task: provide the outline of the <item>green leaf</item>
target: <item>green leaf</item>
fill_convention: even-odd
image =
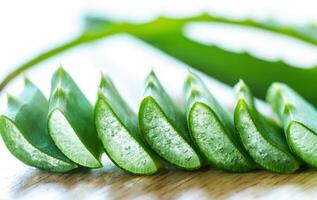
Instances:
[[[273,83],[268,92],[267,99],[272,106],[275,111],[279,116],[281,120],[284,127],[285,132],[287,141],[290,148],[304,161],[308,164],[314,167],[317,167],[317,112],[314,106],[308,102],[296,92],[292,89],[286,85],[282,83]]]
[[[78,166],[70,161],[56,146],[47,132],[46,119],[47,119],[48,103],[45,97],[36,86],[27,79],[25,79],[25,86],[22,94],[17,97],[8,96],[8,111],[6,116],[0,116],[0,132],[7,147],[13,155],[25,164],[52,172],[66,172],[76,168]]]
[[[49,110],[48,125],[49,133],[58,147],[69,159],[82,166],[92,168],[98,168],[103,166],[100,162],[100,157],[102,153],[102,147],[97,135],[94,125],[93,113],[93,109],[90,103],[66,71],[61,68],[59,68],[54,74],[52,78],[51,93],[49,101]]]
[[[136,29],[132,34],[155,47],[168,54],[185,63],[189,66],[207,74],[227,84],[233,86],[240,78],[248,82],[255,96],[264,99],[267,89],[271,83],[276,81],[283,82],[296,89],[302,95],[312,102],[317,106],[317,96],[313,87],[307,87],[307,85],[317,85],[317,67],[307,69],[301,68],[288,64],[283,61],[269,61],[255,57],[245,52],[239,53],[226,50],[214,45],[208,45],[196,42],[184,36],[183,29],[187,22],[191,22],[194,20],[180,19],[160,18],[150,23],[145,24]],[[205,21],[213,21],[211,19]]]
[[[96,16],[88,16],[84,18],[85,26],[84,32],[100,32],[105,29],[112,25],[124,24],[127,27],[123,28],[127,31],[129,31],[137,26],[142,27],[150,25],[153,27],[162,28],[156,25],[160,22],[174,22],[182,26],[186,25],[187,23],[194,22],[212,22],[233,25],[237,25],[243,27],[247,27],[256,28],[262,30],[292,37],[312,44],[317,45],[317,25],[313,24],[298,25],[286,24],[281,23],[273,19],[261,20],[256,20],[249,18],[240,19],[236,19],[214,15],[208,13],[204,13],[199,15],[190,17],[179,18],[159,17],[153,20],[146,23],[136,23],[134,24],[127,21],[122,22],[112,21],[109,19]],[[155,33],[160,34],[159,32],[151,30],[151,32]],[[169,26],[169,23],[166,23],[165,29]],[[132,25],[131,28],[127,26]],[[137,29],[132,31],[138,31]]]
[[[186,103],[187,117],[187,122],[193,141],[203,154],[206,159],[213,165],[217,167],[228,171],[239,172],[249,171],[255,169],[255,165],[251,158],[247,154],[240,144],[234,129],[233,121],[229,113],[222,108],[222,107],[210,93],[200,78],[192,73],[189,73],[184,85]]]
[[[260,114],[255,107],[253,98],[251,92],[245,83],[241,79],[235,87],[237,92],[238,100],[234,112],[234,116],[235,126],[240,136],[242,143],[255,162],[265,169],[271,171],[279,173],[291,173],[296,171],[300,166],[300,162],[291,154],[286,142],[285,136],[279,127],[271,123]]]
[[[0,82],[0,91],[12,80],[21,73],[26,70],[33,67],[42,62],[63,52],[79,46],[100,40],[118,33],[127,33],[139,38],[144,41],[194,68],[199,70],[225,83],[233,86],[241,78],[249,83],[254,95],[263,99],[270,84],[275,81],[283,82],[289,85],[298,91],[306,98],[317,105],[317,98],[313,87],[305,87],[308,85],[317,85],[317,67],[308,69],[298,68],[282,61],[272,62],[255,57],[244,52],[240,53],[232,52],[213,45],[205,45],[191,40],[183,35],[184,28],[188,23],[195,22],[217,22],[234,25],[256,28],[292,37],[312,44],[317,46],[317,27],[313,25],[297,26],[284,25],[271,20],[259,22],[251,19],[236,20],[205,14],[196,16],[192,17],[178,18],[179,19],[160,17],[150,22],[142,23],[121,22],[95,17],[87,17],[85,23],[85,27],[82,34],[72,40],[60,45],[29,60],[12,71],[4,80]]]
[[[153,71],[147,77],[145,89],[144,98],[141,103],[139,111],[139,123],[142,134],[145,140],[155,152],[165,160],[175,166],[183,169],[190,170],[201,168],[201,161],[198,154],[197,154],[192,146],[188,135],[184,118],[181,112],[177,109],[175,105],[163,88]]]
[[[109,157],[116,165],[122,169],[135,174],[148,175],[156,173],[160,167],[160,164],[158,160],[144,143],[141,139],[139,130],[137,117],[136,115],[122,98],[116,89],[109,77],[105,76],[102,76],[98,98],[95,108],[95,118],[96,128],[106,152]]]

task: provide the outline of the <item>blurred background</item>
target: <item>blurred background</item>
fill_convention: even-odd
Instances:
[[[222,17],[237,20],[250,19],[258,21],[273,21],[284,25],[307,26],[317,24],[316,1],[248,1],[244,0],[234,1],[145,1],[141,0],[133,1],[98,1],[94,0],[68,1],[42,1],[38,0],[22,1],[5,1],[1,0],[0,13],[1,34],[0,41],[0,50],[1,54],[0,65],[0,80],[4,79],[8,74],[21,64],[38,55],[81,34],[84,25],[83,18],[88,15],[103,17],[111,21],[126,21],[136,23],[146,23],[162,16],[177,18],[184,18],[206,13],[218,17]],[[142,94],[142,86],[144,78],[150,69],[154,68],[168,91],[176,101],[180,100],[182,95],[182,81],[186,73],[186,69],[191,63],[185,62],[170,55],[135,37],[125,33],[119,33],[93,43],[74,48],[37,65],[34,69],[25,72],[42,90],[48,97],[52,72],[60,65],[67,69],[87,95],[93,103],[94,101],[101,70],[109,74],[114,80],[122,94],[130,103],[136,111],[138,105],[138,100]],[[215,22],[191,22],[182,28],[182,32],[185,37],[199,44],[213,45],[230,52],[246,52],[254,57],[270,61],[282,60],[293,67],[309,69],[317,64],[317,49],[315,45],[295,38],[255,28]],[[232,80],[222,79],[221,73],[214,79],[211,72],[209,77],[204,77],[216,97],[220,99],[225,105],[230,107],[234,101],[231,90],[225,83],[232,85]],[[5,93],[17,93],[21,87],[21,80],[17,79],[1,92],[0,109],[4,110],[6,106]],[[229,66],[234,74],[235,66]]]

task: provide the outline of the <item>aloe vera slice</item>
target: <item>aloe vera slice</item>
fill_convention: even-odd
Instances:
[[[275,83],[271,85],[268,91],[267,100],[272,106],[275,111],[279,116],[283,124],[286,136],[287,142],[293,152],[309,165],[317,168],[317,112],[314,106],[308,102],[292,89],[286,85],[282,83]]]
[[[287,144],[283,131],[279,127],[268,120],[258,112],[254,104],[254,100],[250,90],[244,82],[241,79],[235,87],[237,93],[238,99],[234,112],[234,118],[235,126],[241,139],[243,145],[255,162],[265,169],[271,171],[279,173],[291,173],[296,171],[300,167],[300,163],[291,153]]]
[[[238,138],[235,131],[232,119],[227,111],[224,110],[220,104],[216,101],[200,78],[196,75],[190,72],[184,84],[184,90],[186,102],[187,117],[187,121],[192,139],[201,152],[209,163],[219,168],[226,170],[226,171],[241,172],[249,171],[255,168],[255,164],[238,142]]]
[[[156,173],[160,167],[160,163],[150,150],[145,145],[140,136],[140,132],[138,126],[138,122],[136,114],[134,113],[123,99],[116,89],[109,77],[105,76],[102,76],[99,91],[98,99],[95,108],[95,121],[98,134],[102,142],[106,152],[110,159],[120,168],[134,174],[148,175]]]
[[[25,164],[52,172],[66,172],[76,168],[78,166],[71,161],[57,148],[47,131],[46,123],[48,108],[48,104],[47,100],[36,86],[27,79],[25,79],[25,86],[23,92],[17,97],[8,96],[8,109],[7,114],[0,117],[0,132],[6,146],[13,155]]]
[[[102,167],[100,160],[102,152],[102,147],[94,126],[93,109],[90,103],[66,71],[61,68],[60,67],[54,74],[52,78],[51,93],[49,101],[49,106],[48,125],[49,133],[59,149],[71,160],[82,166],[90,168],[97,168]]]
[[[147,77],[144,96],[145,96],[141,103],[139,111],[139,123],[142,134],[145,140],[156,153],[167,162],[179,168],[190,170],[201,168],[201,160],[191,144],[187,131],[185,121],[182,114],[176,107],[160,83],[153,71]]]

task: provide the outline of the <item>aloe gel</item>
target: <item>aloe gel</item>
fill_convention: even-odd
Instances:
[[[154,151],[162,158],[169,163],[179,168],[187,170],[193,170],[201,167],[201,159],[194,149],[190,142],[183,116],[177,108],[163,88],[153,71],[148,76],[146,81],[144,97],[141,103],[139,111],[139,123],[143,138]]]
[[[205,85],[199,77],[190,72],[185,82],[184,89],[187,114],[187,123],[190,131],[191,137],[195,144],[210,164],[216,167],[227,171],[238,172],[246,172],[255,169],[256,165],[248,155],[246,151],[242,147],[236,134],[235,131],[232,119],[227,111],[226,112],[211,94]]]
[[[241,80],[235,87],[238,98],[234,112],[234,118],[235,126],[239,134],[242,144],[256,163],[263,168],[267,170],[279,173],[291,173],[296,171],[300,167],[300,163],[291,153],[287,144],[283,131],[277,125],[265,118],[258,112],[255,106],[253,97],[247,85]]]
[[[52,172],[66,172],[77,168],[77,165],[71,161],[57,148],[47,131],[46,121],[48,109],[48,101],[37,87],[27,79],[25,79],[25,85],[22,93],[18,97],[8,96],[8,107],[7,114],[0,117],[0,132],[5,144],[11,153],[18,159],[27,165],[31,166]]]
[[[49,101],[48,130],[51,136],[58,148],[72,161],[84,167],[91,168],[97,168],[102,167],[100,160],[102,149],[101,143],[97,135],[94,124],[93,108],[90,103],[73,80],[65,70],[60,67],[54,74],[52,78],[51,89],[51,95]]]
[[[138,126],[138,122],[136,114],[134,113],[123,99],[116,89],[109,77],[105,76],[102,76],[99,90],[98,99],[95,108],[95,118],[96,128],[105,150],[110,159],[120,168],[133,174],[148,175],[156,173],[160,167],[160,164],[158,160],[151,151],[144,143],[140,137],[140,132]]]
[[[299,157],[309,165],[313,167],[317,167],[317,112],[314,106],[308,102],[296,92],[292,89],[286,85],[282,83],[275,83],[271,85],[268,91],[267,97],[267,101],[271,104],[274,110],[279,116],[284,127],[287,142],[292,151]]]

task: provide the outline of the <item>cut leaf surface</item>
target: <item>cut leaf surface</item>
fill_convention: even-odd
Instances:
[[[255,107],[253,97],[250,90],[244,82],[240,81],[235,87],[237,92],[238,100],[234,112],[234,116],[235,126],[240,136],[242,143],[255,162],[265,169],[271,171],[279,173],[291,173],[299,169],[300,163],[291,153],[287,145],[285,137],[282,131],[275,125],[271,123],[260,114]]]
[[[135,174],[147,175],[156,173],[160,167],[160,163],[151,151],[143,142],[140,137],[140,132],[138,126],[138,122],[136,114],[133,112],[117,91],[109,77],[103,76],[101,81],[98,99],[95,108],[95,121],[98,134],[109,157],[116,165],[122,169]]]
[[[239,139],[235,133],[233,122],[229,115],[215,99],[210,93],[207,88],[197,75],[190,73],[186,80],[184,89],[185,93],[188,126],[190,130],[191,136],[194,142],[203,154],[206,159],[213,165],[222,169],[229,171],[241,172],[248,171],[255,169],[256,165],[239,143]]]
[[[0,131],[5,144],[12,154],[24,163],[31,166],[54,172],[65,172],[77,168],[77,165],[71,161],[57,148],[47,131],[47,127],[46,123],[48,108],[48,103],[46,99],[36,86],[27,79],[25,79],[25,86],[22,94],[15,98],[11,96],[8,97],[8,109],[7,116],[0,116]]]
[[[189,135],[188,135],[182,114],[178,110],[159,82],[154,72],[151,72],[148,77],[146,82],[145,97],[141,104],[139,112],[139,122],[142,133],[146,141],[156,153],[162,157],[163,159],[179,168],[191,170],[200,168],[201,164],[200,158],[190,143]]]
[[[317,142],[317,112],[313,105],[308,102],[297,93],[286,85],[281,83],[274,83],[270,88],[268,92],[267,99],[268,101],[279,116],[283,124],[286,133],[286,137],[288,144],[293,151],[304,161],[308,164],[314,167],[317,167],[317,150],[316,146]]]
[[[52,79],[51,94],[49,102],[49,111],[48,126],[50,135],[58,147],[68,158],[82,166],[92,168],[97,168],[102,166],[100,159],[102,152],[102,148],[94,126],[93,113],[93,109],[90,103],[69,75],[60,67],[54,74]]]

